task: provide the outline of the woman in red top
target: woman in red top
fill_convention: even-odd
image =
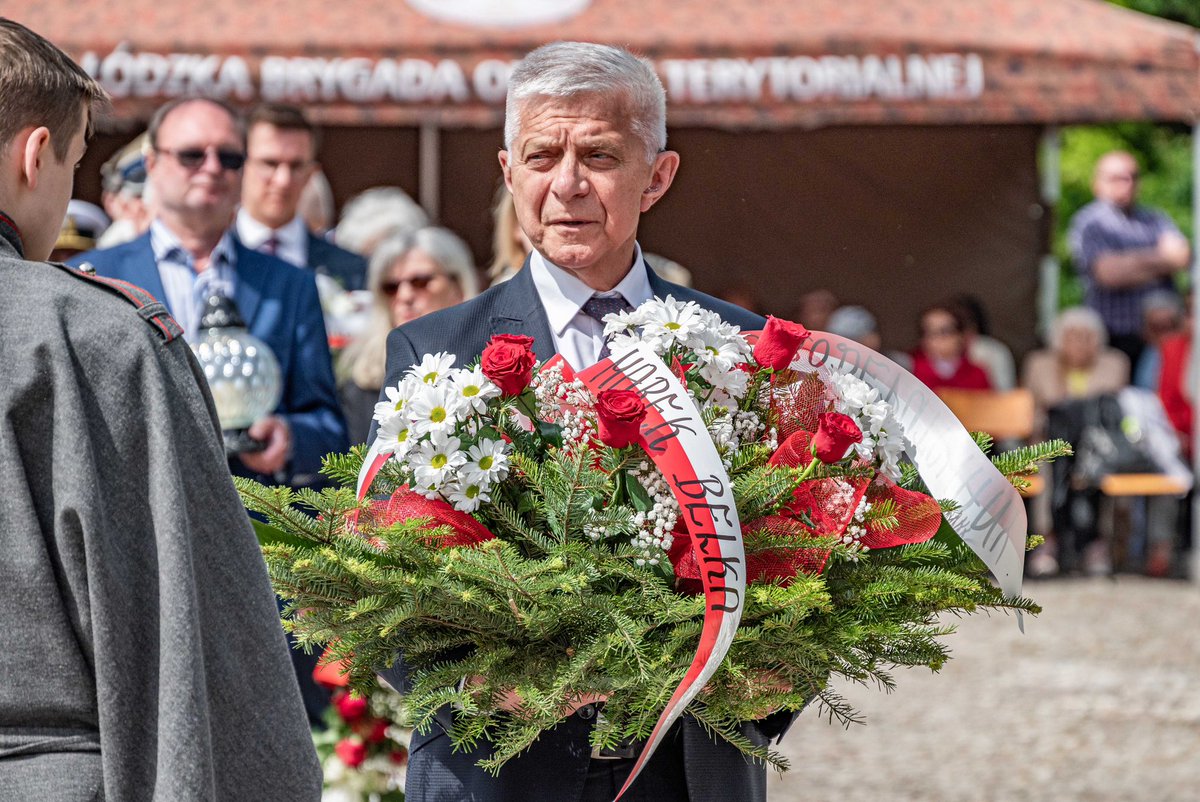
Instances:
[[[991,384],[984,370],[967,359],[964,325],[957,312],[948,305],[936,304],[925,309],[920,316],[920,343],[912,353],[914,375],[933,390],[946,389],[991,390]]]

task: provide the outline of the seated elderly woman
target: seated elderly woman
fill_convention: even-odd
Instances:
[[[1044,432],[1045,414],[1048,409],[1066,400],[1090,397],[1116,392],[1130,383],[1130,366],[1127,356],[1118,350],[1107,347],[1107,334],[1100,316],[1089,308],[1075,307],[1062,311],[1050,329],[1049,348],[1032,352],[1024,360],[1021,384],[1032,392],[1038,412],[1039,432]]]
[[[992,389],[989,379],[981,367],[970,361],[967,355],[967,340],[964,322],[958,309],[951,304],[933,304],[923,310],[920,316],[920,344],[911,352],[912,373],[932,390],[951,389],[976,390],[987,390]]]
[[[1073,439],[1061,420],[1049,424],[1050,411],[1064,403],[1114,393],[1129,385],[1130,365],[1126,354],[1107,347],[1107,334],[1101,318],[1091,309],[1075,307],[1062,311],[1050,329],[1049,348],[1032,352],[1024,360],[1021,384],[1033,393],[1037,414],[1035,437],[1060,436]],[[1096,537],[1098,492],[1093,489],[1075,487],[1071,479],[1072,459],[1057,460],[1052,467],[1052,492],[1038,497],[1033,506],[1034,526],[1047,534],[1047,543],[1030,556],[1029,568],[1031,575],[1048,574],[1060,570],[1071,571],[1079,567],[1090,573],[1103,573],[1109,569],[1103,541]]]
[[[408,234],[394,235],[378,243],[369,262],[367,283],[374,300],[371,321],[366,331],[345,349],[339,361],[339,373],[342,379],[340,394],[349,429],[351,443],[365,443],[386,371],[386,338],[392,329],[424,315],[456,304],[475,296],[478,291],[478,277],[472,256],[467,246],[457,235],[445,228],[425,227]]]

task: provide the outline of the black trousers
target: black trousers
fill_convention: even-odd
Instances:
[[[688,802],[689,796],[687,788],[680,726],[676,723],[667,734],[624,798],[633,802]],[[623,759],[591,759],[581,802],[611,802],[632,771],[636,758]]]

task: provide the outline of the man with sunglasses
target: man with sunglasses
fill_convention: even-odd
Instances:
[[[365,289],[367,260],[310,233],[299,211],[301,196],[306,186],[319,169],[317,154],[320,142],[319,131],[297,107],[280,104],[263,104],[253,110],[248,117],[247,160],[236,227],[237,236],[247,246],[325,276],[347,291]]]

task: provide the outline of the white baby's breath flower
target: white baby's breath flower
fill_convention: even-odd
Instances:
[[[500,440],[483,439],[470,447],[467,452],[468,460],[462,471],[464,478],[469,481],[488,485],[501,480],[508,474],[509,466],[506,444]]]
[[[407,415],[416,434],[420,435],[439,432],[452,433],[465,410],[465,405],[452,387],[444,384],[439,386],[423,385],[406,406]]]
[[[492,382],[485,377],[480,366],[470,370],[463,369],[453,371],[450,375],[451,384],[462,406],[478,413],[484,413],[487,408],[487,401],[500,395],[500,389]]]
[[[429,492],[437,491],[454,477],[457,472],[467,461],[466,455],[460,450],[461,442],[458,438],[442,432],[434,432],[428,439],[424,440],[411,452],[408,460],[413,473],[415,485],[419,490]]]
[[[407,374],[412,376],[422,383],[435,386],[445,380],[456,359],[455,355],[443,351],[436,354],[426,354],[420,364],[410,367]]]

